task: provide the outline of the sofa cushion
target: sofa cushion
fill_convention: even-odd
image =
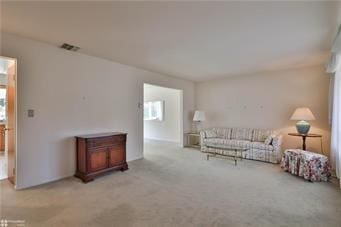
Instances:
[[[203,140],[207,147],[208,146],[219,148],[231,149],[236,148],[242,148],[247,149],[251,146],[249,146],[250,142],[245,140],[230,140],[218,138],[210,138]]]
[[[263,150],[272,151],[274,150],[274,147],[271,145],[267,145],[262,142],[251,142],[249,145],[250,148],[253,149]]]
[[[253,133],[253,129],[243,128],[233,128],[231,134],[231,139],[236,140],[246,140],[251,141]]]
[[[254,129],[252,139],[252,141],[257,142],[264,142],[267,138],[269,136],[275,133],[273,132],[275,131],[270,130],[256,129]]]
[[[230,128],[216,128],[216,131],[219,138],[228,139],[232,138],[231,137],[231,133],[232,129]]]
[[[206,145],[210,146],[215,145],[224,144],[225,139],[219,138],[208,138],[204,139],[205,146]]]

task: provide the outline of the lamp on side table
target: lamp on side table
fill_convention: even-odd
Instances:
[[[290,119],[291,120],[297,120],[296,127],[298,133],[301,134],[308,134],[308,133],[310,129],[310,125],[308,121],[315,120],[315,118],[313,114],[310,109],[305,107],[301,107],[296,109]]]
[[[195,133],[199,133],[201,131],[199,130],[198,129],[198,125],[202,122],[206,120],[205,113],[205,112],[200,110],[196,110],[194,114],[193,121],[196,122]]]
[[[200,128],[198,131],[198,126],[201,122],[206,120],[205,113],[205,112],[200,110],[196,110],[193,117],[193,121],[195,125],[195,129],[193,132],[185,133],[184,134],[186,138],[187,143],[186,141],[185,147],[201,148],[200,139]],[[194,139],[194,143],[193,141]]]

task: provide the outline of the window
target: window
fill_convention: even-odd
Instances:
[[[164,101],[151,101],[147,102],[144,102],[144,120],[163,121],[164,109]]]
[[[6,88],[2,87],[0,87],[0,122],[2,122],[6,121]]]

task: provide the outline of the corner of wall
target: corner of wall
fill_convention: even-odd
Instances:
[[[340,26],[341,22],[341,1],[338,1],[337,5],[338,3],[337,7],[338,11],[337,14],[337,22]]]

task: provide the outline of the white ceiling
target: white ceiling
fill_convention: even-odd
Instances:
[[[326,61],[333,34],[336,28],[337,8],[336,2],[72,2],[3,2],[1,21],[5,32],[16,34],[56,45],[66,42],[81,47],[80,52],[108,59],[125,64],[195,81],[203,81],[221,77],[248,74],[261,71],[276,70],[321,64]]]

